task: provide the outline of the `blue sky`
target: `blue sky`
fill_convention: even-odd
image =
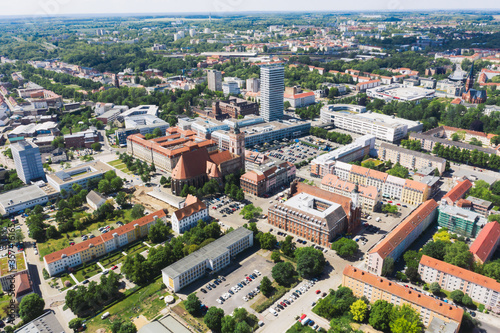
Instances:
[[[478,1],[464,0],[422,0],[418,1],[398,0],[358,0],[354,1],[324,0],[188,0],[181,1],[174,0],[6,0],[0,4],[0,15],[49,15],[99,13],[165,13],[188,12],[234,12],[257,11],[328,11],[351,10],[357,11],[372,10],[401,10],[422,9],[426,10],[435,9],[500,9],[500,2],[496,0],[482,0]]]

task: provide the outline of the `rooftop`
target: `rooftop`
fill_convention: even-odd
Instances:
[[[325,218],[339,208],[340,206],[339,204],[316,197],[306,193],[299,193],[299,194],[291,198],[283,203],[285,206],[289,206],[291,208],[300,210],[308,214],[315,215],[315,216],[323,219]],[[317,201],[324,205],[329,205],[325,210],[320,210],[316,207]]]
[[[496,149],[481,147],[458,141],[454,141],[445,139],[438,137],[420,133],[413,132],[409,134],[411,139],[422,140],[430,140],[437,143],[440,143],[446,146],[455,146],[462,149],[472,150],[470,151],[476,150],[481,151],[488,154],[496,154]]]
[[[253,234],[251,230],[241,227],[227,234],[176,262],[161,271],[166,274],[171,278],[174,278],[180,275],[190,268],[200,264],[205,261],[220,256],[228,250],[228,246],[232,245],[237,241]]]
[[[457,185],[452,188],[443,198],[444,199],[448,198],[453,203],[464,196],[466,192],[472,188],[472,184],[469,180],[465,180],[457,183]]]
[[[444,164],[447,161],[443,158],[442,158],[421,152],[415,151],[408,149],[402,148],[402,147],[383,142],[380,146],[383,149],[392,150],[400,153],[410,155],[418,158],[422,158],[431,161]]]
[[[456,217],[471,221],[475,221],[479,224],[477,225],[482,225],[486,224],[487,221],[482,214],[477,213],[470,210],[454,206],[448,205],[440,205],[439,209],[440,213],[442,213]]]
[[[482,206],[488,207],[488,208],[492,206],[493,205],[491,201],[489,201],[478,198],[471,196],[469,196],[465,199],[471,202],[472,204]]]
[[[44,314],[28,323],[15,330],[14,333],[61,333],[65,332],[63,328],[57,319],[53,311],[48,311],[44,313]]]
[[[15,253],[15,261],[11,258],[7,257],[0,258],[0,277],[2,277],[14,273],[23,271],[27,269],[26,261],[24,252],[18,252],[20,253]]]
[[[500,237],[500,224],[496,221],[492,221],[494,222],[487,223],[479,233],[476,239],[470,247],[470,251],[476,256],[484,263],[488,258],[497,248]]]
[[[36,185],[31,185],[29,186],[25,186],[20,188],[5,192],[0,195],[0,205],[5,208],[9,207],[8,206],[20,204],[20,203],[37,199],[42,198],[48,194]]]
[[[70,181],[72,182],[77,180],[82,179],[88,178],[96,175],[105,173],[108,171],[113,170],[111,166],[98,160],[93,161],[78,165],[74,167],[67,169],[51,174],[46,176],[58,184],[63,184]]]

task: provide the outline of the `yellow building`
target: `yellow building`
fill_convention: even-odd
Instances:
[[[407,179],[403,188],[401,200],[402,201],[411,205],[418,205],[427,200],[430,192],[430,188],[427,184]]]

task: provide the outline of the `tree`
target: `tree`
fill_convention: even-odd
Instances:
[[[393,305],[385,300],[377,300],[371,307],[369,320],[369,324],[378,330],[385,331],[389,330],[390,316],[393,310]]]
[[[275,236],[269,232],[265,233],[259,233],[257,237],[257,238],[259,241],[261,248],[269,250],[273,249],[277,242],[276,236]]]
[[[134,219],[138,219],[144,216],[144,211],[145,209],[143,205],[139,204],[135,204],[132,209],[131,213],[131,217]]]
[[[108,193],[111,191],[111,187],[110,182],[106,179],[101,179],[98,184],[98,188],[99,192],[104,193]]]
[[[153,131],[153,135],[155,138],[160,137],[164,134],[163,133],[161,129],[159,128],[155,128]]]
[[[46,231],[46,235],[48,239],[55,239],[60,237],[60,234],[56,227],[51,225],[51,226],[48,227]]]
[[[113,321],[111,329],[112,333],[136,333],[137,331],[136,325],[129,321],[122,321],[118,320],[114,322]]]
[[[94,151],[100,151],[102,147],[102,145],[98,142],[96,142],[92,144],[91,147]]]
[[[293,256],[295,251],[295,244],[293,241],[293,237],[289,235],[288,234],[284,241],[283,240],[280,244],[281,252],[285,255],[289,256]]]
[[[447,243],[440,240],[435,240],[437,241],[429,242],[423,246],[421,253],[439,260],[443,260],[446,253],[446,249]]]
[[[382,268],[382,273],[381,271],[382,276],[388,276],[392,274],[394,270],[394,259],[391,257],[386,257],[383,263]]]
[[[184,304],[186,309],[191,315],[196,316],[200,313],[201,306],[201,302],[194,292],[193,294],[188,295],[188,296]]]
[[[151,227],[148,233],[148,237],[150,241],[156,244],[160,243],[168,239],[171,234],[171,230],[169,226],[164,223],[160,221],[160,222],[153,225]]]
[[[161,176],[160,180],[160,184],[163,185],[167,184],[168,181],[166,177],[165,176]]]
[[[273,289],[272,283],[268,277],[266,276],[264,276],[261,281],[260,286],[261,291],[267,298],[270,295]]]
[[[441,290],[441,288],[438,282],[434,282],[429,285],[429,290],[434,294],[438,294]]]
[[[234,333],[252,333],[253,331],[253,330],[248,324],[246,321],[242,321],[242,322],[237,323],[235,328]]]
[[[362,300],[360,299],[353,303],[350,308],[350,311],[355,321],[362,322],[366,319],[366,316],[368,311],[368,307],[366,303]]]
[[[391,321],[389,325],[392,333],[422,333],[423,324],[419,315],[411,306],[407,305],[403,305],[402,307],[397,307],[393,308],[391,315]]]
[[[71,330],[72,328],[74,332],[77,332],[80,327],[81,327],[83,323],[83,319],[79,318],[75,318],[71,320],[70,320],[68,324],[68,326]]]
[[[121,192],[118,192],[115,198],[116,203],[121,206],[122,206],[126,203],[128,198],[127,199],[127,194],[125,192],[119,191]]]
[[[123,185],[123,181],[120,177],[116,177],[112,179],[110,183],[111,188],[113,191],[117,191],[121,189],[122,189]]]
[[[271,261],[272,259],[274,263],[276,263],[280,261],[281,261],[281,256],[278,251],[273,251],[271,255]]]
[[[224,316],[224,312],[223,310],[216,307],[210,307],[203,319],[208,328],[215,332],[220,332],[222,327],[222,320]]]
[[[43,311],[45,306],[45,302],[37,293],[32,293],[22,298],[21,302],[19,305],[19,315],[23,321],[23,322],[27,323],[43,314]]]
[[[305,247],[295,250],[295,256],[297,260],[297,271],[301,277],[308,279],[319,275],[323,272],[326,262],[323,252],[319,250],[315,249],[311,247]]]
[[[223,317],[221,323],[221,332],[224,333],[232,333],[235,331],[236,325],[235,319],[231,315],[227,315]]]
[[[462,303],[463,297],[464,297],[464,293],[460,290],[454,290],[450,295],[451,299],[456,303]]]
[[[457,241],[450,244],[446,247],[446,253],[444,257],[444,261],[453,265],[461,267],[467,269],[469,269],[473,258],[473,254],[469,250],[468,246],[465,242]]]
[[[468,307],[472,307],[474,305],[472,300],[470,296],[466,294],[465,293],[462,299],[462,304]]]
[[[439,169],[436,167],[434,170],[434,176],[439,177],[441,175]]]
[[[338,255],[344,257],[348,257],[354,255],[358,250],[358,244],[354,240],[346,238],[341,238],[332,244],[332,249],[335,250]]]
[[[406,271],[405,272],[406,277],[412,281],[415,281],[413,282],[420,280],[420,276],[416,267],[407,267]]]
[[[295,270],[293,266],[290,262],[281,262],[276,264],[275,264],[272,270],[272,276],[275,281],[280,285],[289,287],[291,284],[295,279],[295,274],[296,274]]]
[[[256,207],[252,204],[248,204],[241,210],[240,215],[243,215],[244,219],[248,219],[248,220],[259,217],[262,213],[262,208],[258,207]]]

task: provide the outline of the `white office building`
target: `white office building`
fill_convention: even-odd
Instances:
[[[266,122],[277,120],[279,120],[283,117],[284,103],[284,67],[280,65],[273,65],[269,66],[261,66],[261,97],[260,114]]]
[[[12,154],[15,164],[18,176],[24,183],[29,184],[33,180],[46,179],[44,170],[39,149],[37,145],[31,142],[21,141],[16,143],[11,146],[11,150]]]
[[[236,95],[238,95],[240,92],[240,88],[238,87],[238,83],[235,81],[228,81],[222,83],[222,90],[225,96],[227,96],[231,94]]]
[[[220,71],[214,70],[208,70],[207,73],[208,89],[209,89],[213,91],[222,91],[222,74]]]

